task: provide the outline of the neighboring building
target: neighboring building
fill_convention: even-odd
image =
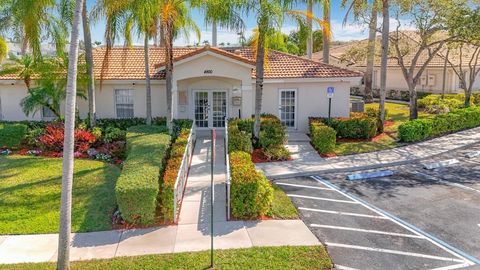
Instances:
[[[417,91],[436,93],[441,93],[443,88],[443,83],[445,79],[445,93],[459,93],[463,92],[461,84],[457,75],[449,64],[447,65],[445,78],[443,77],[446,52],[446,48],[438,53],[431,61],[422,75],[421,80],[417,86]],[[366,51],[368,40],[357,40],[342,45],[332,47],[330,53],[330,63],[339,67],[343,67],[362,72],[366,71]],[[397,59],[392,57],[388,60],[387,73],[387,90],[396,90],[401,91],[408,90],[408,87]],[[381,39],[380,36],[377,40],[376,53],[374,65],[373,84],[374,89],[380,88]],[[449,58],[455,65],[459,65],[460,54],[454,50],[449,53]],[[412,31],[405,31],[401,33],[412,42],[408,44],[414,46],[416,33]],[[467,71],[470,58],[469,53],[464,53],[462,63]],[[323,62],[323,52],[318,52],[313,55],[313,61]],[[403,57],[408,67],[414,56],[412,52]],[[420,56],[418,67],[427,61],[427,51]],[[480,78],[476,80],[473,90],[480,89]],[[363,79],[357,83],[358,87],[363,88]],[[391,53],[394,55],[393,48]]]
[[[254,114],[255,94],[255,65],[253,51],[248,48],[229,48],[223,49],[207,47],[203,48],[174,48],[173,97],[173,118],[187,118],[194,119],[198,128],[224,128],[224,117],[249,117]],[[357,80],[363,74],[345,69],[312,61],[299,57],[270,50],[265,76],[263,95],[262,112],[277,115],[288,128],[295,130],[308,131],[308,116],[327,116],[328,110],[327,87],[335,87],[335,93],[332,102],[332,116],[345,117],[349,116],[350,92],[351,80]],[[104,61],[106,48],[96,48],[94,52],[94,71],[96,79],[96,98],[97,118],[116,118],[145,117],[146,113],[145,103],[146,97],[145,82],[144,53],[143,48],[117,48],[112,49],[107,61]],[[42,119],[42,113],[37,113],[34,118],[25,116],[19,104],[27,94],[25,85],[14,76],[2,76],[0,82],[1,114],[4,120]],[[167,112],[164,61],[164,48],[150,48],[150,67],[152,82],[152,108],[154,116],[166,116]],[[87,100],[79,100],[78,107],[81,117],[86,117],[88,112]]]

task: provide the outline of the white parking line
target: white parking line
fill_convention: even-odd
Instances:
[[[411,238],[424,239],[425,237],[417,235],[391,232],[364,229],[348,227],[337,226],[314,224],[309,225],[312,227],[321,228],[333,229],[351,231],[361,232],[377,234],[387,235],[403,237]]]
[[[432,270],[450,270],[462,268],[470,266],[468,263],[462,263],[464,264],[459,264],[448,266],[442,267],[431,269]]]
[[[458,262],[466,263],[469,265],[474,265],[475,258],[468,254],[464,253],[464,252],[453,247],[429,234],[424,232],[418,228],[401,220],[394,216],[380,209],[373,207],[351,195],[339,189],[339,188],[318,176],[312,176],[313,179],[327,187],[331,188],[335,190],[339,193],[348,198],[357,202],[366,208],[380,215],[384,216],[394,223],[404,228],[417,235],[423,235],[427,241],[444,250],[450,254],[462,260]]]
[[[360,270],[358,269],[349,267],[336,264],[334,265],[335,269],[344,270]]]
[[[326,201],[337,202],[353,204],[359,204],[359,202],[348,200],[340,200],[327,198],[319,197],[308,196],[292,194],[287,194],[287,196],[291,197],[307,199],[318,200]]]
[[[301,207],[297,208],[300,210],[318,212],[323,213],[336,214],[340,215],[353,216],[369,218],[382,219],[389,219],[385,217],[384,216],[374,215],[361,214],[348,212],[344,212],[328,210],[307,208],[303,207]]]
[[[463,189],[471,191],[478,193],[480,193],[480,190],[458,183],[445,180],[439,178],[434,176],[417,171],[414,171],[414,172],[427,178],[434,181],[451,186],[457,187]]]
[[[328,246],[332,247],[336,247],[353,249],[371,251],[400,255],[416,257],[445,261],[448,261],[464,263],[466,261],[453,258],[442,257],[438,256],[423,254],[419,253],[407,252],[396,250],[385,249],[379,248],[374,248],[362,246],[352,245],[343,244],[326,242],[327,248]]]
[[[325,190],[334,191],[333,189],[329,188],[313,186],[303,185],[293,184],[278,182],[273,182],[277,185],[287,186],[298,187],[306,188],[310,189]]]

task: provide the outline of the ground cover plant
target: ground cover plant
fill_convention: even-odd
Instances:
[[[324,270],[331,269],[333,265],[324,247],[322,246],[303,246],[291,247],[288,246],[284,247],[257,247],[245,249],[215,250],[215,269],[271,269],[286,270],[295,269],[299,270],[306,269]],[[128,257],[120,257],[112,259],[81,261],[76,261],[71,263],[71,270],[131,270],[135,269],[150,270],[158,269],[199,270],[208,268],[210,256],[208,251],[198,252],[168,254]],[[51,270],[55,269],[55,263],[0,265],[0,270]]]
[[[18,148],[23,140],[27,131],[27,126],[23,124],[14,124],[0,123],[0,149],[3,148],[5,149],[10,148]]]
[[[59,225],[59,217],[62,163],[62,159],[16,155],[14,156],[0,156],[0,234],[54,233],[58,231]],[[77,232],[99,231],[111,229],[111,216],[116,207],[114,187],[121,170],[116,166],[102,162],[89,160],[75,160],[73,191],[72,231]]]

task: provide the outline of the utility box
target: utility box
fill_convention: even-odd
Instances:
[[[365,108],[365,104],[363,100],[353,100],[351,103],[351,112],[359,112],[363,113]]]

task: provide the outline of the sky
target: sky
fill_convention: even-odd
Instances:
[[[346,13],[345,9],[341,7],[341,0],[331,0],[331,28],[333,40],[346,41],[364,39],[368,37],[368,29],[367,25],[355,23],[350,19],[348,23],[344,26],[342,23]],[[211,27],[205,25],[203,14],[198,10],[192,10],[192,16],[201,30],[201,40],[199,40],[192,34],[188,40],[184,37],[179,37],[173,45],[180,46],[195,44],[197,42],[202,42],[206,40],[211,41]],[[234,44],[238,43],[238,37],[237,32],[223,29],[218,29],[218,43],[227,43]],[[103,35],[105,30],[104,21],[101,21],[92,26],[92,40],[104,43]],[[256,22],[254,16],[244,18],[246,25],[245,35],[247,38],[251,35],[253,27],[255,29]],[[281,30],[287,34],[297,29],[297,27],[293,21],[286,20]],[[319,3],[314,6],[314,15],[320,19],[322,16],[322,11]],[[88,7],[89,11],[96,0],[87,0]],[[301,10],[306,10],[306,4],[297,5],[296,9]],[[137,45],[142,44],[142,40],[140,39],[133,42]]]

